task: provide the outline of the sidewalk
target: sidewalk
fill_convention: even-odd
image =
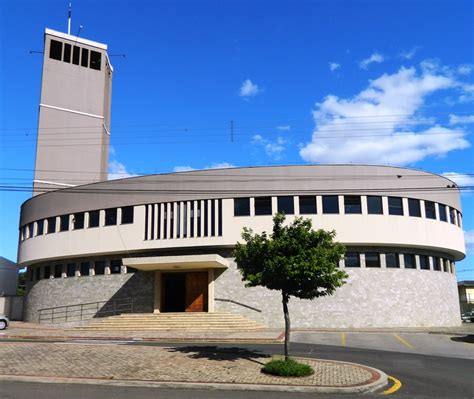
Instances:
[[[260,372],[261,366],[271,358],[261,353],[241,348],[220,349],[210,346],[161,347],[153,346],[106,344],[20,342],[0,342],[0,380],[6,380],[79,383],[177,387],[248,390],[282,390],[287,391],[357,393],[373,391],[384,387],[387,383],[387,377],[383,372],[366,366],[349,363],[305,358],[300,360],[312,366],[316,370],[312,376],[296,378],[273,377]]]

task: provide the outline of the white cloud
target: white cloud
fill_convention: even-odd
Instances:
[[[246,79],[242,84],[240,88],[239,95],[242,97],[251,97],[256,95],[260,93],[262,91],[261,90],[258,85],[253,83],[250,79]]]
[[[125,165],[121,163],[116,160],[113,160],[109,162],[108,175],[108,180],[122,179],[125,178],[138,176],[140,175],[133,174],[127,171]]]
[[[458,74],[463,75],[469,75],[472,71],[473,68],[472,65],[467,64],[463,64],[463,65],[458,66],[457,71]]]
[[[277,126],[276,129],[282,131],[289,131],[291,130],[291,126],[289,125],[280,125],[282,126]]]
[[[361,61],[360,62],[359,64],[360,68],[364,69],[368,69],[368,66],[373,63],[380,63],[384,61],[384,56],[379,53],[373,53],[371,56]]]
[[[424,103],[426,96],[442,90],[456,87],[458,83],[450,77],[441,74],[427,73],[418,74],[415,68],[401,68],[397,73],[385,74],[370,82],[367,88],[352,98],[343,99],[329,94],[322,103],[318,103],[313,113],[316,126],[312,136],[312,141],[301,147],[300,154],[305,161],[334,163],[355,162],[393,164],[403,165],[419,161],[428,156],[442,156],[452,150],[468,148],[470,144],[464,137],[467,133],[460,129],[451,129],[437,125],[422,129],[418,126],[426,123],[426,119],[417,118],[416,113]]]
[[[464,231],[464,236],[466,248],[469,250],[474,250],[474,230],[470,230],[468,231]]]
[[[472,176],[460,173],[450,172],[446,172],[442,174],[442,175],[453,181],[459,186],[463,187],[464,186],[470,186],[474,185],[474,176]]]
[[[461,88],[462,92],[458,99],[460,103],[465,103],[474,101],[474,84],[465,84],[461,86]]]
[[[283,156],[283,154],[286,149],[285,145],[287,142],[283,137],[279,137],[274,141],[266,139],[257,133],[252,139],[252,144],[262,146],[269,157],[275,160],[280,160]]]
[[[214,163],[209,166],[207,166],[203,169],[219,169],[230,168],[234,168],[235,166],[235,165],[225,162],[221,162],[219,163]]]
[[[221,162],[219,163],[213,163],[210,165],[204,167],[203,170],[206,169],[217,169],[232,168],[236,166],[227,162]],[[183,172],[192,171],[196,170],[196,169],[190,166],[176,166],[173,168],[173,172]]]
[[[340,68],[342,66],[338,63],[334,62],[330,62],[329,64],[329,68],[331,72],[333,72]]]
[[[407,59],[409,60],[413,58],[417,51],[418,51],[419,47],[413,47],[411,50],[403,51],[400,52],[400,57],[403,58]]]
[[[173,172],[183,172],[195,170],[195,169],[190,166],[186,166],[182,165],[184,166],[176,166],[173,168]]]
[[[452,114],[450,114],[449,117],[449,122],[451,125],[460,124],[470,124],[474,123],[474,115],[470,115],[460,116]]]

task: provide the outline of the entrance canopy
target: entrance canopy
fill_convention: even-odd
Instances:
[[[211,254],[209,255],[192,255],[172,256],[150,257],[124,258],[122,263],[126,266],[132,267],[139,270],[148,271],[180,270],[222,268],[227,269],[230,263],[224,258],[216,254]]]

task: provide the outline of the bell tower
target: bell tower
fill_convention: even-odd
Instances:
[[[33,195],[52,190],[95,182],[107,180],[110,132],[111,94],[113,70],[107,52],[107,45],[52,30],[46,28],[45,33],[43,65],[35,166],[35,173],[33,185],[34,190]]]

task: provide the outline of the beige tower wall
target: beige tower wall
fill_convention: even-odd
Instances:
[[[36,158],[34,188],[35,195],[48,190],[107,180],[108,154],[110,123],[112,68],[108,60],[107,49],[105,45],[47,29],[45,35],[45,43]],[[63,56],[65,43],[79,48],[81,53],[79,65],[70,62],[50,58],[51,39],[63,43]],[[97,70],[89,67],[92,50],[101,54],[101,69]],[[81,66],[83,49],[88,50],[89,61],[87,66]]]

